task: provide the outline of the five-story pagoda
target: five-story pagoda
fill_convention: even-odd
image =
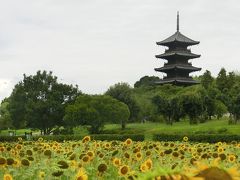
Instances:
[[[193,80],[193,78],[188,74],[195,71],[199,71],[202,69],[192,66],[192,64],[188,62],[189,59],[193,59],[201,56],[196,54],[191,53],[191,50],[187,48],[190,46],[195,45],[200,43],[199,41],[195,41],[185,36],[179,32],[179,13],[177,13],[177,32],[168,38],[162,41],[158,42],[157,41],[157,45],[165,46],[169,48],[165,51],[165,53],[158,55],[156,55],[156,58],[167,60],[167,63],[164,63],[164,66],[159,68],[155,68],[155,72],[156,71],[162,72],[167,74],[167,76],[163,77],[163,79],[155,83],[158,84],[164,84],[168,83],[176,85],[190,85],[197,84],[200,82]]]

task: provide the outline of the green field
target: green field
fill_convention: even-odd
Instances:
[[[154,134],[166,133],[169,134],[222,134],[240,134],[240,125],[229,125],[227,119],[221,119],[219,120],[212,120],[205,123],[201,123],[197,125],[189,125],[188,121],[174,123],[171,127],[171,125],[167,125],[163,123],[135,123],[127,124],[127,128],[125,130],[121,130],[121,129],[120,125],[116,124],[109,124],[105,126],[104,133],[117,134],[145,134],[146,136],[150,136]]]
[[[228,118],[218,120],[214,119],[209,121],[205,123],[200,123],[197,125],[189,125],[189,121],[184,121],[175,123],[171,126],[172,125],[167,125],[164,123],[154,123],[150,122],[142,123],[131,123],[127,124],[127,126],[125,130],[121,130],[121,128],[120,124],[106,124],[103,131],[103,134],[143,134],[147,136],[147,137],[156,134],[166,133],[167,134],[185,134],[183,135],[192,134],[235,134],[239,135],[240,133],[240,124],[234,125],[229,125],[228,122]],[[74,133],[76,134],[87,135],[88,133],[87,128],[85,127],[78,127],[74,129]],[[22,129],[16,131],[17,135],[23,135],[25,131],[26,132],[27,132],[31,131],[28,129]],[[8,130],[2,130],[0,134],[1,135],[8,135]],[[34,134],[38,134],[41,132],[35,131],[34,130]]]

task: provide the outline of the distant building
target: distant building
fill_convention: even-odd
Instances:
[[[187,37],[180,33],[179,28],[179,13],[177,13],[177,31],[173,35],[162,41],[155,43],[158,45],[165,46],[169,48],[165,50],[165,53],[158,55],[156,55],[156,58],[167,60],[167,63],[164,63],[164,66],[159,68],[155,68],[155,71],[162,72],[167,74],[168,75],[164,77],[161,80],[156,82],[156,84],[164,84],[168,83],[176,85],[190,85],[197,84],[200,82],[193,80],[193,78],[188,74],[195,71],[199,71],[202,69],[197,67],[191,66],[193,65],[187,61],[190,59],[198,58],[201,56],[196,54],[191,53],[191,50],[187,48],[190,46],[195,45],[200,43],[199,41],[195,41]]]

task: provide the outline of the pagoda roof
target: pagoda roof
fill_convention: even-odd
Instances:
[[[168,51],[170,52],[166,52],[162,54],[154,56],[157,58],[163,58],[163,59],[173,56],[183,56],[191,58],[197,58],[201,56],[202,55],[198,55],[187,51]]]
[[[155,84],[168,84],[166,83],[173,84],[180,84],[184,85],[195,84],[199,84],[199,82],[195,80],[193,80],[193,79],[189,77],[190,78],[181,78],[175,77],[177,78],[166,78],[159,81],[155,82]]]
[[[177,64],[169,64],[171,65],[166,65],[160,68],[155,68],[155,71],[163,72],[168,71],[174,69],[179,69],[191,71],[191,72],[195,71],[199,71],[202,69],[200,68],[189,65]]]
[[[179,42],[177,43],[182,43],[186,45],[195,45],[200,43],[199,41],[195,41],[189,38],[182,34],[178,31],[171,36],[162,41],[156,42],[157,45],[169,46],[174,43]]]

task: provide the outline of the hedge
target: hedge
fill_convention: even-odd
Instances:
[[[144,141],[144,135],[136,135],[128,134],[130,135],[124,134],[125,135],[111,134],[93,134],[95,135],[90,135],[92,140],[116,140],[123,141],[127,139],[128,138],[130,138],[135,141]],[[37,139],[41,137],[45,140],[56,141],[61,142],[65,140],[65,141],[72,140],[82,140],[84,136],[82,135],[47,135],[45,136],[32,136],[32,140],[39,140]],[[17,141],[19,137],[20,137],[25,140],[26,139],[25,136],[0,136],[0,142],[8,142]]]
[[[206,142],[213,143],[220,142],[225,142],[240,141],[240,135],[236,135],[226,134],[225,135],[221,134],[195,134],[187,135],[169,134],[156,134],[153,136],[153,140],[158,141],[182,141],[184,136],[187,136],[189,140],[189,141],[198,142]]]

